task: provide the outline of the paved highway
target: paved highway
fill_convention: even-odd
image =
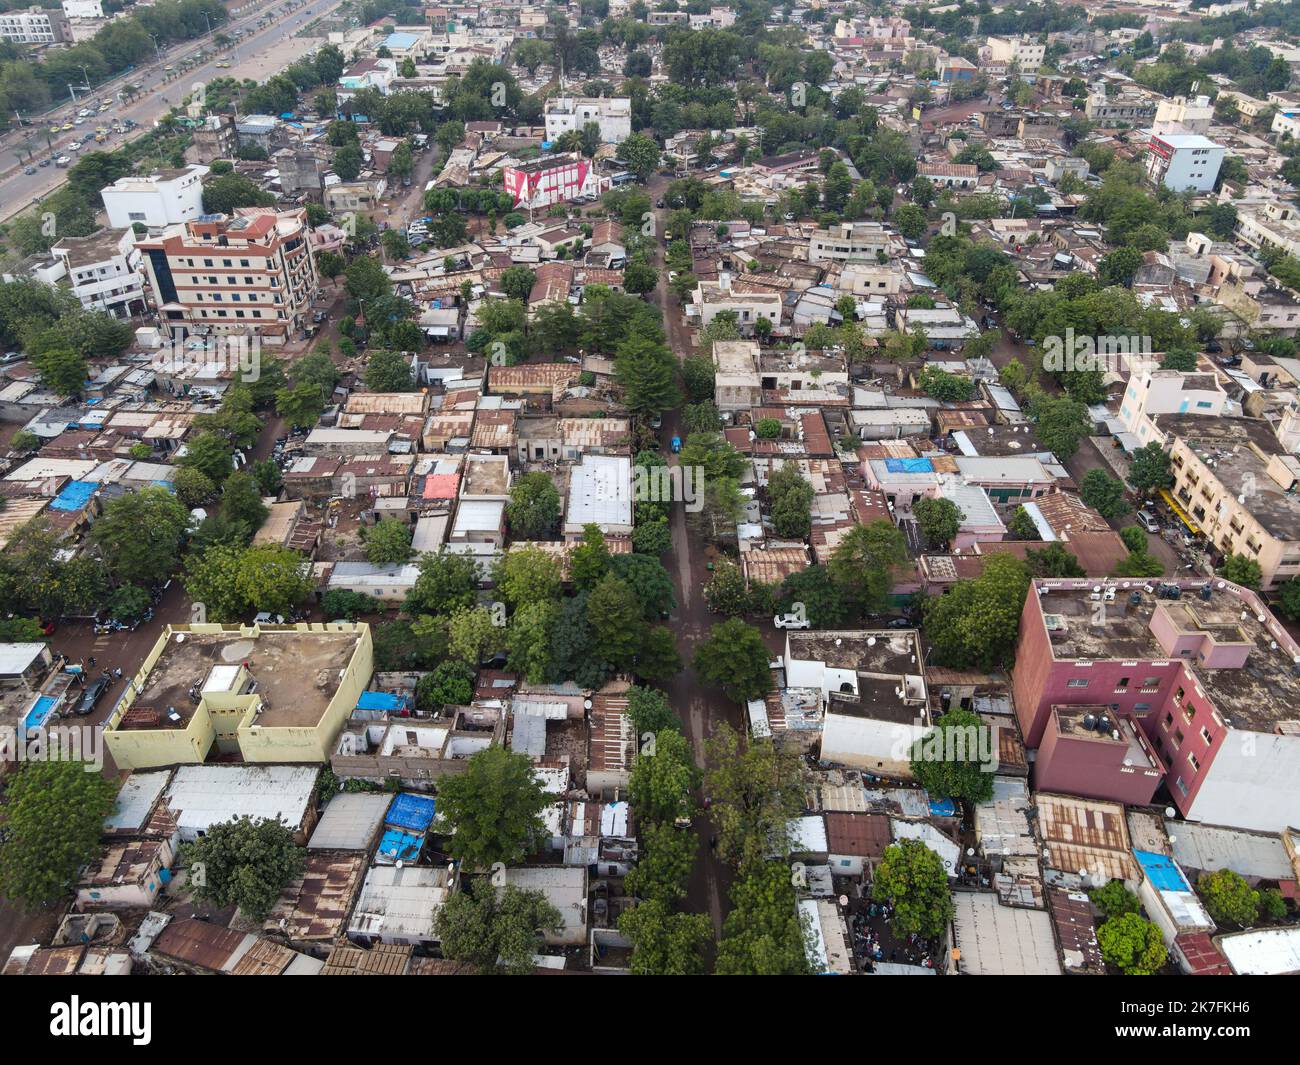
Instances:
[[[214,54],[204,63],[179,73],[178,61],[201,50],[212,50],[212,38],[206,37],[176,46],[153,65],[138,68],[84,96],[85,102],[42,117],[24,130],[10,134],[5,143],[6,154],[14,156],[28,135],[38,158],[66,154],[75,161],[76,152],[67,151],[68,144],[112,120],[133,119],[140,127],[122,136],[113,136],[105,146],[91,142],[83,151],[112,150],[151,129],[155,121],[179,103],[196,82],[207,82],[220,77],[250,78],[262,82],[304,54],[311,46],[305,39],[294,40],[293,35],[315,19],[337,7],[341,0],[310,0],[284,15],[285,3],[279,1],[256,8],[246,7],[245,13],[217,31],[231,36],[243,29],[251,31],[232,47]],[[66,176],[63,171],[48,165],[29,175],[20,166],[0,181],[0,222],[30,207],[62,184]],[[53,152],[45,152],[45,133],[56,124],[70,123],[82,106],[91,106],[94,101],[113,98],[127,84],[135,86],[142,94],[133,103],[116,105],[55,139]],[[258,20],[269,15],[272,22],[259,29]],[[169,64],[178,68],[170,74],[164,69]]]

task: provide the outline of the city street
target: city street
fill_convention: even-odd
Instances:
[[[264,29],[255,28],[260,17],[284,5],[269,4],[233,21],[218,32],[229,35],[245,27],[254,32],[230,48],[212,55],[209,61],[183,72],[167,73],[164,68],[183,56],[211,47],[210,37],[184,43],[163,54],[161,61],[132,71],[82,97],[87,101],[114,97],[126,85],[134,85],[141,95],[131,103],[119,103],[101,116],[105,119],[133,119],[140,127],[95,149],[115,149],[146,132],[198,84],[222,77],[249,78],[261,82],[324,41],[311,38],[296,38],[292,35],[312,20],[330,12],[341,0],[310,0],[287,17],[274,18]],[[13,217],[62,185],[66,172],[52,167],[39,168],[29,176],[19,165],[0,181],[0,222]],[[28,136],[38,158],[63,154],[72,140],[94,130],[98,118],[87,119],[87,123],[55,138],[53,151],[46,151],[45,133],[56,123],[72,122],[81,102],[33,119],[33,126],[10,134],[4,148],[15,157]],[[218,67],[216,63],[230,63],[228,68]]]

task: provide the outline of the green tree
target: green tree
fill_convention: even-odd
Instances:
[[[233,469],[231,459],[233,448],[229,441],[215,432],[205,431],[185,444],[185,453],[176,461],[181,467],[197,470],[205,475],[214,486],[221,484]]]
[[[884,608],[892,591],[895,572],[909,560],[904,534],[888,520],[880,519],[867,525],[854,527],[844,536],[832,555],[829,567],[832,577],[869,612],[878,612]]]
[[[180,467],[175,472],[172,483],[179,501],[186,507],[190,508],[199,506],[214,496],[216,488],[212,480],[198,468]]]
[[[688,741],[677,730],[665,729],[655,734],[652,743],[642,741],[630,775],[629,801],[641,822],[671,823],[685,812],[690,813],[690,795],[697,785],[699,775],[692,759]]]
[[[1252,927],[1259,913],[1260,893],[1254,889],[1235,871],[1228,869],[1221,869],[1216,871],[1202,873],[1197,879],[1196,890],[1202,899],[1211,918],[1219,925],[1235,925],[1242,928]]]
[[[1007,530],[1017,541],[1035,541],[1041,538],[1036,524],[1023,506],[1018,506],[1007,522]]]
[[[552,669],[551,643],[555,626],[560,614],[560,604],[554,599],[537,599],[525,602],[517,608],[508,623],[506,634],[507,666],[509,670],[520,674],[531,684],[545,684]]]
[[[719,855],[738,866],[766,859],[773,851],[784,857],[790,846],[788,823],[804,811],[807,775],[798,751],[766,739],[749,739],[725,722],[719,724],[706,742],[706,764],[705,789],[711,800],[710,817],[717,833]]]
[[[794,463],[786,463],[770,476],[768,482],[768,492],[772,505],[772,520],[778,536],[799,539],[807,537],[811,532],[811,506],[814,495],[812,485],[802,477]]]
[[[925,634],[933,647],[935,663],[959,669],[974,668],[987,672],[1005,666],[1013,656],[1023,604],[1029,585],[1028,573],[1023,563],[1009,555],[993,554],[978,577],[956,582],[944,595],[928,600],[924,621]]]
[[[1131,913],[1136,914],[1141,909],[1138,897],[1126,887],[1122,880],[1110,880],[1102,887],[1089,892],[1090,901],[1108,919]]]
[[[975,713],[957,707],[945,714],[933,730],[914,745],[911,756],[912,775],[932,795],[961,799],[974,803],[986,802],[993,793],[993,773],[997,762],[987,763],[983,752],[991,750],[989,729]]]
[[[470,870],[486,870],[498,861],[510,866],[517,864],[538,850],[545,840],[546,830],[540,814],[550,801],[535,776],[530,758],[501,747],[489,747],[468,758],[464,773],[442,778],[438,794],[439,812],[451,830],[448,847],[453,858],[465,862]]]
[[[639,604],[645,620],[654,621],[669,614],[676,606],[672,580],[668,572],[658,558],[642,554],[630,553],[612,556],[610,562],[611,573],[626,584]]]
[[[374,565],[393,565],[403,563],[409,560],[412,554],[412,531],[409,523],[393,519],[382,519],[376,525],[365,530],[365,554],[367,561]]]
[[[659,164],[661,153],[659,147],[651,138],[640,133],[634,133],[624,139],[619,148],[619,156],[627,163],[628,167],[643,183],[655,170]]]
[[[318,385],[305,381],[288,388],[277,389],[275,396],[277,413],[294,428],[309,428],[316,425],[324,408],[325,403],[323,393]]]
[[[1129,510],[1130,506],[1124,495],[1124,484],[1101,469],[1095,468],[1086,472],[1080,486],[1080,497],[1107,519],[1117,518]]]
[[[497,589],[506,603],[514,610],[535,602],[559,599],[562,577],[560,562],[537,547],[508,550],[495,565],[494,578]]]
[[[118,581],[146,584],[159,582],[174,572],[179,560],[181,544],[189,521],[189,515],[184,505],[166,489],[155,485],[117,497],[108,504],[99,520],[92,526],[91,537],[102,553],[106,566]]]
[[[1145,495],[1150,495],[1173,484],[1172,470],[1169,456],[1157,442],[1134,450],[1127,478],[1137,491]]]
[[[631,587],[612,573],[607,573],[591,590],[587,605],[587,618],[595,637],[594,650],[601,660],[618,671],[631,667],[642,637],[643,622],[641,605]]]
[[[570,578],[575,587],[581,590],[591,590],[609,570],[611,556],[599,526],[589,522],[584,528],[582,541],[570,552]]]
[[[799,920],[794,889],[788,866],[780,862],[750,861],[731,888],[732,910],[725,918],[715,966],[717,975],[806,975],[809,971],[809,951],[808,934]]]
[[[43,383],[54,392],[62,396],[79,396],[85,388],[88,375],[87,363],[84,357],[70,348],[63,347],[49,350],[32,359],[33,364],[40,373]]]
[[[115,806],[116,784],[78,761],[28,762],[7,777],[2,826],[4,842],[0,849],[0,895],[33,911],[56,904],[72,890],[79,870],[99,854],[104,821]]]
[[[1154,924],[1135,913],[1125,913],[1104,922],[1096,933],[1103,958],[1107,963],[1115,966],[1127,975],[1150,975],[1158,971],[1166,962],[1167,952],[1160,931]]]
[[[919,532],[930,547],[947,547],[956,536],[965,517],[960,507],[948,498],[924,496],[914,502],[912,510]]]
[[[1256,590],[1260,588],[1262,581],[1262,570],[1259,563],[1245,555],[1233,554],[1226,558],[1219,572],[1224,578],[1245,588]]]
[[[562,916],[540,891],[525,891],[508,884],[499,890],[479,881],[472,890],[453,893],[434,915],[434,927],[443,957],[471,967],[482,975],[504,970],[509,974],[522,975],[534,972],[534,956],[541,951],[545,933],[557,934],[563,926]]]
[[[281,821],[246,816],[210,826],[202,837],[181,847],[181,859],[190,870],[190,882],[196,897],[220,908],[235,906],[248,918],[257,922],[264,921],[286,887],[301,874],[305,865],[305,852],[295,844],[292,829]]]
[[[643,735],[648,732],[655,733],[665,729],[681,730],[681,723],[680,719],[669,703],[666,694],[657,688],[633,685],[627,692],[628,705],[627,712],[638,735]]]
[[[639,833],[640,850],[637,862],[626,878],[625,883],[627,890],[639,899],[672,903],[685,898],[699,840],[697,834],[676,829],[671,821],[642,823]]]
[[[476,669],[482,660],[504,649],[505,641],[505,628],[497,624],[493,613],[483,606],[461,609],[449,617],[447,623],[450,656]]]
[[[675,358],[662,342],[641,336],[634,336],[619,345],[615,362],[615,378],[624,390],[624,400],[630,412],[646,417],[656,416],[678,403],[679,397],[676,382]]]
[[[413,372],[410,364],[400,351],[388,350],[376,350],[370,354],[364,375],[366,387],[373,392],[411,392],[414,388]]]
[[[419,557],[419,574],[404,604],[407,612],[413,615],[428,615],[445,617],[475,604],[477,599],[478,574],[476,562],[468,555],[444,551],[437,554],[427,553]]]
[[[737,702],[745,702],[763,695],[772,687],[769,665],[770,655],[757,629],[734,617],[711,627],[709,636],[698,644],[693,666],[703,679],[722,688],[727,697]]]
[[[505,293],[508,298],[527,302],[536,280],[536,273],[524,266],[510,266],[503,271],[500,280],[501,291]]]
[[[1058,459],[1065,461],[1074,455],[1081,441],[1088,433],[1090,426],[1089,416],[1086,405],[1072,398],[1060,397],[1052,398],[1044,397],[1032,405],[1031,412],[1037,423],[1037,435],[1042,442]]]
[[[559,493],[551,477],[544,472],[530,472],[519,477],[511,487],[506,512],[512,534],[518,539],[537,540],[548,538],[554,533],[560,519],[561,503]]]
[[[629,966],[634,975],[703,975],[704,961],[713,938],[711,923],[705,914],[673,913],[669,904],[656,900],[646,900],[623,912],[618,921],[619,931],[632,942],[632,953]]]
[[[415,695],[417,708],[434,713],[445,705],[467,705],[472,701],[474,690],[474,671],[461,662],[448,660],[439,664],[433,671],[422,676],[416,684]]]
[[[947,876],[940,856],[920,840],[904,839],[888,847],[874,873],[872,883],[872,899],[892,906],[891,928],[898,937],[916,934],[933,940],[942,937],[955,911],[947,882]]]

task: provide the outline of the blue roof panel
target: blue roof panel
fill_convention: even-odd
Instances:
[[[1181,870],[1171,857],[1158,853],[1139,850],[1135,850],[1134,854],[1147,877],[1158,891],[1189,892],[1191,888]]]
[[[432,797],[403,792],[394,797],[385,819],[385,824],[418,832],[426,832],[435,817],[435,801]]]

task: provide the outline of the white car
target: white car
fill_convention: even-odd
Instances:
[[[802,630],[810,628],[810,621],[805,617],[792,613],[774,615],[773,623],[777,629],[789,629]]]

